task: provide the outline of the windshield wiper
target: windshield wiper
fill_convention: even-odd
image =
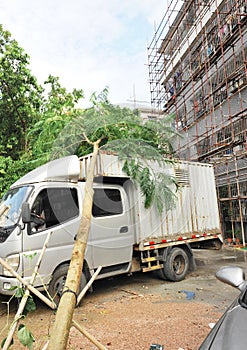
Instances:
[[[0,226],[0,243],[3,243],[10,235],[14,229],[17,225],[10,225],[12,226],[4,227]]]
[[[7,227],[4,227],[0,226],[0,232],[5,233],[9,231],[10,229],[11,231],[19,224],[15,224]]]

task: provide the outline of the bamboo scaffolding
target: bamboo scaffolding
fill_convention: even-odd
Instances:
[[[100,272],[102,268],[102,266],[99,266],[98,268],[93,275],[89,281],[83,289],[77,298],[77,306],[79,305],[82,299],[91,286],[94,281]]]
[[[72,326],[74,327],[81,333],[91,342],[99,349],[102,350],[109,350],[103,345],[93,336],[83,327],[79,325],[76,321],[72,320]],[[47,350],[49,343],[49,341],[48,340],[42,349],[43,350]]]
[[[0,260],[0,264],[6,268],[12,275],[30,291],[34,294],[45,303],[53,310],[55,310],[57,306],[54,302],[52,302],[35,288],[30,284],[29,284],[10,267],[8,263],[6,263],[1,257]],[[96,346],[100,349],[103,350],[107,350],[107,348],[105,347],[96,340],[85,328],[80,326],[76,321],[72,320],[72,325],[76,328],[83,334]],[[100,265],[80,294],[78,298],[79,302],[78,305],[87,291],[91,286],[93,282],[96,278],[102,268]],[[45,350],[48,348],[49,342],[49,340],[44,346],[41,350]]]
[[[13,322],[8,333],[8,335],[4,344],[3,349],[3,350],[7,350],[9,347],[13,338],[16,328],[21,317],[28,299],[30,292],[27,286],[24,294],[22,298],[17,311]],[[30,285],[34,285],[33,284],[37,275],[48,244],[50,238],[52,233],[52,231],[50,231],[47,235],[46,239],[38,259],[31,277],[30,281]]]
[[[41,300],[52,309],[54,309],[56,308],[56,304],[46,297],[34,287],[27,282],[17,273],[10,267],[8,263],[1,258],[0,259],[0,264],[10,272],[18,281],[26,287]]]
[[[237,156],[238,160],[236,169],[232,168],[228,172],[222,166],[222,174],[218,171],[216,184],[219,189],[224,186],[235,182],[237,186],[246,182],[247,169],[240,169],[240,158],[247,159],[247,110],[246,106],[247,74],[246,59],[247,55],[246,34],[246,9],[244,0],[228,1],[212,1],[210,7],[206,1],[193,1],[177,2],[177,0],[168,0],[163,17],[148,47],[148,62],[151,103],[152,107],[163,111],[165,115],[174,115],[176,128],[182,136],[174,140],[174,150],[180,159],[210,163],[214,162],[215,157],[225,159],[228,155]],[[241,229],[243,246],[246,245],[247,221],[246,217],[247,209],[245,194],[240,192],[237,212],[239,220],[226,220],[223,210],[220,212],[223,237],[231,229],[233,233],[237,229]],[[228,198],[230,208],[232,199]],[[177,14],[177,4],[180,10]],[[223,164],[228,164],[226,159]],[[219,201],[221,192],[219,191]]]
[[[85,328],[79,325],[76,321],[72,320],[72,326],[73,326],[78,330],[88,339],[101,350],[107,350],[107,348],[101,344],[101,343],[97,341],[97,339],[90,334]]]

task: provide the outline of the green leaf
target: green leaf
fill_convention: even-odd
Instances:
[[[27,346],[29,350],[32,350],[33,346],[33,344],[35,340],[31,332],[27,329],[25,325],[21,324],[20,325],[18,329],[17,335],[19,340],[22,345]]]
[[[8,289],[11,291],[15,290],[20,287],[15,286],[12,286],[12,287]]]
[[[5,337],[1,343],[1,348],[3,348],[5,343],[7,339],[7,337]],[[14,343],[13,337],[12,339],[9,347],[10,349],[10,345],[11,347]]]
[[[29,295],[24,309],[23,314],[23,315],[27,315],[29,311],[30,312],[34,312],[36,309],[36,305],[34,301],[32,296]]]
[[[37,252],[32,253],[34,254],[24,254],[25,258],[27,258],[31,260],[37,255]]]
[[[24,294],[24,289],[22,287],[18,287],[16,288],[15,297],[18,298],[22,298]]]

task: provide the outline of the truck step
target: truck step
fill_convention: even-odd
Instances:
[[[142,251],[141,258],[141,263],[144,265],[142,266],[141,267],[143,272],[145,272],[157,270],[162,268],[163,266],[162,262],[163,258],[158,254],[158,250],[155,251],[156,255],[155,256],[151,256],[150,251],[148,251],[144,254]]]
[[[155,256],[153,257],[149,257],[143,258],[143,256],[141,260],[142,262],[143,263],[157,261],[158,261],[162,260],[162,256]]]
[[[157,270],[163,268],[163,264],[158,264],[160,265],[155,265],[146,267],[142,267],[142,271],[145,272]]]

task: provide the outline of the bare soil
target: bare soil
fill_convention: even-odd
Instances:
[[[173,283],[157,279],[153,274],[136,274],[129,276],[119,276],[112,279],[102,280],[94,282],[94,292],[86,295],[80,307],[76,308],[73,318],[109,350],[149,350],[151,344],[158,344],[163,345],[165,350],[196,350],[210,330],[210,324],[215,323],[237,295],[238,291],[216,280],[214,273],[220,265],[238,265],[244,268],[246,264],[244,255],[236,255],[235,251],[231,251],[224,260],[220,259],[216,252],[198,261],[197,271],[191,273],[184,281]],[[49,338],[55,317],[55,313],[36,299],[37,309],[34,313],[30,313],[22,322],[31,330],[35,338],[34,350],[41,349]],[[9,312],[6,303],[8,297],[1,297],[0,316],[0,327],[1,331],[0,342],[6,336],[8,328],[14,317],[16,304],[11,301]],[[68,343],[67,350],[84,349],[98,349],[87,338],[72,327]],[[16,338],[12,349],[24,349]]]

